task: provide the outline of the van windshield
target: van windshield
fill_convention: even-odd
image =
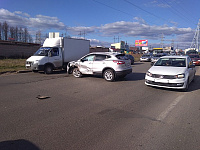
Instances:
[[[53,48],[47,47],[42,47],[37,51],[36,52],[34,55],[35,56],[48,56],[48,52]]]

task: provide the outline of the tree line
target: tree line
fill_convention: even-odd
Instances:
[[[6,21],[2,23],[0,21],[0,40],[15,41],[19,42],[32,43],[37,43],[41,44],[44,39],[43,37],[42,39],[42,35],[41,31],[37,31],[35,37],[35,38],[34,40],[26,27],[22,28],[24,27],[12,26],[10,26]]]

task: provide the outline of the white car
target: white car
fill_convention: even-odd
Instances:
[[[67,67],[67,72],[69,73],[73,73],[74,77],[80,78],[81,76],[85,74],[89,74],[93,75],[98,74],[102,76],[103,76],[106,81],[113,81],[118,77],[124,77],[128,74],[133,72],[132,71],[131,60],[126,57],[125,54],[118,53],[112,52],[97,52],[95,53],[91,53],[84,56],[80,59],[78,61],[74,61],[70,62],[69,63]]]
[[[195,66],[189,56],[163,56],[150,68],[146,74],[145,79],[145,84],[149,86],[153,86],[165,88],[182,89],[187,92],[190,82],[194,80],[196,71]]]

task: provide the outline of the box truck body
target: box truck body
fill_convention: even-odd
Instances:
[[[53,70],[58,69],[62,69],[60,68],[66,69],[67,64],[71,61],[76,60],[89,53],[90,44],[90,40],[79,39],[58,37],[56,38],[47,38],[44,42],[43,46],[32,56],[26,60],[26,69],[30,69],[34,72],[40,71],[44,71],[46,74],[50,74]]]

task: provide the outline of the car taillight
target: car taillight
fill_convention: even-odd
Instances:
[[[113,62],[119,64],[117,65],[124,64],[126,63],[123,61],[122,61],[113,60]]]

